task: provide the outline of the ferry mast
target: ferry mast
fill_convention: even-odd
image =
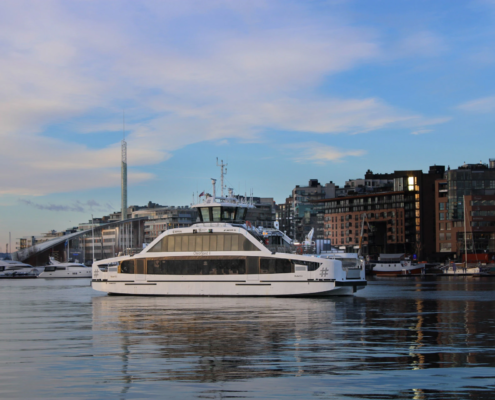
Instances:
[[[227,168],[226,168],[228,164],[224,164],[222,159],[220,165],[218,162],[218,156],[217,158],[217,166],[221,167],[221,197],[225,196],[224,195],[224,176],[227,172]]]

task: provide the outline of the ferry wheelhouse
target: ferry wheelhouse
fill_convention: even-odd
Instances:
[[[96,290],[114,294],[180,296],[319,296],[352,294],[366,285],[364,266],[358,263],[353,267],[344,267],[341,261],[291,253],[291,240],[282,232],[276,229],[265,230],[260,227],[253,227],[246,220],[248,209],[254,207],[245,200],[231,196],[216,198],[214,189],[212,197],[208,197],[204,202],[193,207],[198,208],[199,222],[189,228],[171,229],[164,232],[137,255],[112,258],[95,262],[92,268],[92,287]]]

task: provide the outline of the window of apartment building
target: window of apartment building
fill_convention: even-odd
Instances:
[[[445,213],[439,213],[439,220],[443,221],[444,219],[445,221]]]
[[[441,241],[445,240],[445,234],[446,233],[442,232],[440,233],[439,234],[439,240]]]
[[[446,240],[451,240],[451,232],[447,232],[446,235]]]
[[[345,239],[341,238],[341,244],[344,244],[344,240]]]
[[[452,250],[452,246],[450,242],[445,242],[447,243],[440,243],[440,252],[450,252]]]
[[[342,214],[341,218],[341,222],[345,221],[344,220],[344,216]]]
[[[445,228],[445,224],[443,223],[439,223],[439,230],[444,230]]]
[[[444,211],[445,209],[445,203],[439,203],[439,209],[440,211]]]
[[[451,230],[451,222],[446,222],[446,230]]]

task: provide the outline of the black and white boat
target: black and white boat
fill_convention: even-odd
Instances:
[[[356,264],[354,268],[343,268],[342,261],[292,253],[293,244],[284,233],[276,229],[267,230],[252,227],[246,220],[248,209],[255,206],[230,194],[226,197],[215,197],[215,179],[213,183],[213,196],[194,206],[198,211],[200,221],[189,228],[172,229],[164,232],[138,254],[102,260],[93,263],[92,287],[96,290],[113,294],[178,296],[323,296],[352,294],[366,285],[364,265]]]

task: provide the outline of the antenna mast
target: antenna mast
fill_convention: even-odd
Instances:
[[[227,172],[227,170],[226,168],[228,164],[224,164],[222,159],[220,165],[218,162],[218,156],[217,158],[217,166],[221,167],[221,197],[225,196],[224,195],[224,176]],[[225,167],[225,171],[224,169]]]
[[[123,111],[123,138],[121,144],[121,220],[127,220],[127,144],[125,140],[125,111]]]

